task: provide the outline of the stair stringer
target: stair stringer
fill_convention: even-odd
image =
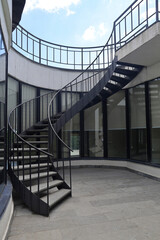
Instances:
[[[107,83],[110,79],[116,67],[116,57],[111,66],[106,69],[106,72],[99,82],[87,93],[76,103],[69,109],[63,113],[56,123],[54,124],[54,128],[56,132],[59,132],[61,129],[65,124],[67,122],[75,115],[82,110],[98,95],[103,89],[106,85]]]
[[[43,201],[35,194],[34,194],[28,189],[27,188],[19,179],[14,173],[10,166],[9,168],[9,175],[11,179],[13,186],[16,191],[21,198],[22,200],[29,209],[38,214],[45,216],[49,216],[49,208],[48,204],[47,204]]]

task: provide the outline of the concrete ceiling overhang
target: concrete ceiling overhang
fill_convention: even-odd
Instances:
[[[12,0],[12,31],[14,30],[19,23],[21,19],[22,14],[25,4],[26,0]]]
[[[141,33],[134,39],[129,42],[124,46],[116,52],[119,61],[136,64],[144,66],[150,66],[155,64],[160,61],[160,22],[154,24],[143,32]]]

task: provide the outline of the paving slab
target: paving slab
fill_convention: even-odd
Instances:
[[[15,208],[13,220],[8,237],[8,240],[89,240],[160,240],[160,182],[123,169],[90,167],[92,168],[75,168],[72,170],[73,186],[73,197],[68,199],[51,211],[49,218],[37,215],[28,210],[20,200],[15,198]]]

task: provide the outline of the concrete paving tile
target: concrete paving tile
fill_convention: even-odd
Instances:
[[[51,212],[48,218],[34,214],[16,199],[15,213],[12,225],[10,229],[9,240],[25,240],[31,239],[35,240],[39,239],[50,240],[91,240],[160,240],[160,206],[159,202],[160,196],[160,182],[139,175],[122,169],[100,168],[84,168],[82,169],[73,169],[73,197],[64,202]]]
[[[56,230],[53,230],[49,231],[44,231],[32,233],[28,233],[12,236],[7,239],[9,240],[63,240],[62,236],[61,235],[60,231]]]

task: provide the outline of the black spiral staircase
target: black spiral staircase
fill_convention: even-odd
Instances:
[[[9,122],[9,139],[10,144],[9,149],[9,172],[14,188],[28,207],[33,211],[39,214],[47,216],[49,215],[49,210],[68,197],[71,196],[71,162],[69,157],[68,160],[58,159],[56,145],[57,139],[62,142],[65,148],[71,151],[70,147],[61,139],[59,133],[63,126],[77,113],[85,108],[95,104],[103,98],[107,98],[124,87],[127,84],[141,71],[142,67],[135,65],[119,62],[114,59],[111,65],[105,69],[98,71],[92,71],[91,76],[80,81],[77,80],[83,76],[81,75],[58,92],[51,92],[38,98],[33,99],[18,106],[14,109],[10,115]],[[65,108],[62,113],[55,108],[57,100],[63,95],[65,102]],[[39,108],[40,112],[35,114],[34,109]],[[48,109],[49,119],[48,119],[46,109],[48,105]],[[21,114],[21,119],[18,119],[19,114]],[[36,119],[38,115],[40,119]],[[20,125],[22,129],[18,129]],[[67,170],[69,173],[65,174]]]
[[[68,143],[64,142],[62,138],[62,130],[66,123],[82,110],[91,106],[119,91],[137,76],[141,70],[142,66],[118,61],[115,53],[116,49],[114,42],[114,36],[113,31],[108,41],[104,47],[92,63],[79,75],[76,78],[61,89],[57,91],[46,94],[18,105],[11,113],[9,117],[9,162],[8,169],[14,188],[24,202],[30,209],[36,213],[47,216],[49,215],[49,210],[68,197],[72,195],[71,164],[70,153],[71,149]],[[59,154],[60,150],[65,152],[65,158],[59,158],[60,155],[63,156],[63,154]],[[102,63],[102,59],[108,59]],[[62,144],[56,144],[60,142]]]

